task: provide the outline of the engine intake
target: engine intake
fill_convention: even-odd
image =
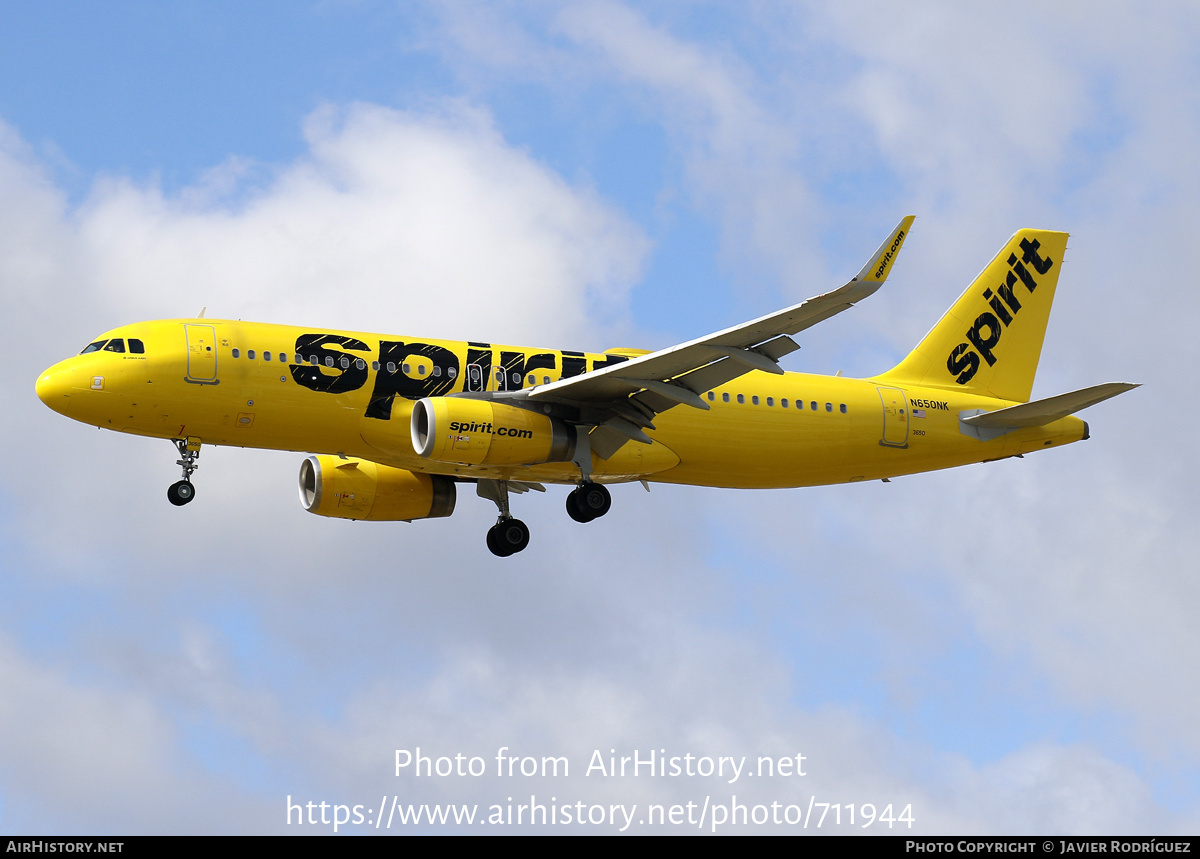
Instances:
[[[390,521],[445,517],[451,515],[455,507],[456,493],[454,480],[441,476],[417,473],[380,464],[367,460],[313,455],[302,461],[299,476],[300,499],[306,510],[319,515],[357,520]]]

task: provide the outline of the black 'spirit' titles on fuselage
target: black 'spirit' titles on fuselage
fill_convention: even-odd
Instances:
[[[910,405],[914,408],[920,408],[949,411],[949,407],[947,401],[937,401],[925,399],[910,399]]]
[[[502,437],[523,438],[533,438],[533,431],[526,429],[503,427],[493,429],[493,423],[484,423],[461,421],[451,421],[448,426],[449,431],[453,433],[464,433],[479,432]]]
[[[410,400],[447,395],[458,389],[470,392],[488,391],[494,375],[494,390],[518,390],[525,387],[528,376],[539,370],[553,370],[561,363],[560,379],[578,376],[588,371],[585,353],[572,351],[544,352],[527,355],[522,352],[502,350],[496,363],[492,344],[471,342],[467,344],[467,367],[463,374],[460,358],[452,350],[434,344],[400,341],[380,341],[378,355],[379,364],[365,417],[386,421],[390,419],[393,401],[397,395]],[[370,353],[370,348],[363,341],[343,335],[310,333],[297,336],[294,353],[301,359],[289,367],[293,380],[302,386],[321,393],[343,394],[361,388],[368,381],[370,354],[364,354],[362,368],[346,351]],[[404,372],[383,372],[382,367],[402,365],[414,356],[427,358],[433,366],[424,377],[415,378]],[[626,356],[613,355],[593,361],[596,369],[629,360]],[[346,367],[341,366],[344,358],[350,358]]]
[[[354,361],[349,361],[349,368],[341,368],[340,361],[346,354],[342,351],[325,348],[327,344],[340,346],[342,350],[368,352],[369,348],[365,342],[347,336],[328,334],[304,334],[297,337],[295,344],[295,354],[310,362],[302,364],[291,364],[289,368],[293,379],[297,384],[315,391],[336,394],[357,390],[365,383],[368,372],[365,365],[360,369]],[[331,361],[334,374],[329,374],[318,370],[318,365],[324,369]]]
[[[420,378],[413,378],[404,372],[376,372],[375,383],[365,414],[369,418],[390,420],[393,400],[398,395],[407,399],[417,399],[448,394],[454,388],[460,367],[459,358],[450,350],[443,347],[419,342],[380,341],[379,361],[381,368],[391,364],[401,367],[406,356],[416,355],[428,358],[439,371]]]
[[[874,274],[874,279],[879,279],[883,274],[892,258],[895,254],[905,235],[905,230],[899,230],[892,244],[882,258]]]
[[[957,383],[963,386],[972,379],[979,369],[981,357],[991,367],[998,360],[993,351],[999,342],[1004,329],[1010,325],[1023,306],[1012,289],[1019,281],[1032,295],[1038,284],[1024,264],[1029,264],[1040,275],[1046,274],[1055,262],[1048,257],[1043,258],[1039,255],[1040,241],[1024,239],[1020,240],[1021,258],[1012,253],[1006,261],[1010,267],[1004,282],[996,286],[994,293],[990,287],[981,295],[991,309],[980,314],[965,335],[967,341],[954,347],[948,357],[946,367]]]

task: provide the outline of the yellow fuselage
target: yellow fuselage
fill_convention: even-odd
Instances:
[[[585,353],[450,341],[426,340],[255,323],[198,319],[140,323],[109,331],[96,341],[120,341],[125,352],[102,348],[55,364],[39,377],[38,394],[52,408],[79,421],[117,431],[167,439],[194,438],[206,444],[341,454],[414,471],[450,475],[567,483],[579,481],[580,469],[570,461],[527,466],[475,467],[426,460],[413,450],[410,433],[411,404],[419,398],[464,392],[508,390],[545,384],[623,359],[630,353]],[[1070,416],[1041,427],[1016,429],[987,440],[959,423],[960,411],[1001,409],[1013,403],[946,388],[898,386],[883,381],[791,373],[775,375],[755,371],[703,395],[709,411],[682,405],[656,416],[651,446],[633,440],[606,461],[593,455],[593,479],[604,482],[638,479],[684,484],[747,488],[793,487],[871,480],[1008,457],[1086,438],[1086,423]],[[137,339],[145,349],[132,353],[126,344]]]

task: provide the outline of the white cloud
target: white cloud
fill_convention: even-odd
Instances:
[[[97,288],[133,317],[187,317],[207,304],[209,315],[405,332],[417,321],[429,335],[518,339],[596,337],[596,317],[618,324],[625,292],[636,276],[648,244],[638,231],[586,189],[574,189],[525,154],[506,145],[483,112],[453,103],[439,114],[413,115],[361,103],[341,109],[326,106],[308,119],[305,131],[311,154],[279,169],[263,187],[240,186],[238,160],[206,178],[202,186],[169,198],[157,186],[139,186],[119,177],[100,182],[77,215],[79,234]],[[235,192],[225,197],[218,192],[232,183]]]

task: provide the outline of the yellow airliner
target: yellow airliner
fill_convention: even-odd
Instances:
[[[744,488],[796,487],[871,480],[1015,456],[1088,438],[1088,425],[1071,414],[1137,386],[1113,382],[1033,402],[1028,402],[1066,245],[1067,233],[1026,229],[1015,234],[919,345],[895,368],[872,378],[856,379],[783,372],[777,360],[799,348],[792,336],[874,294],[886,279],[913,222],[905,217],[862,270],[844,286],[786,309],[684,344],[653,352],[621,348],[595,353],[434,340],[200,318],[137,323],[106,332],[75,356],[46,369],[37,382],[37,395],[52,409],[86,424],[174,441],[183,478],[168,489],[168,500],[180,506],[194,499],[192,479],[202,443],[311,452],[300,468],[300,500],[311,513],[348,519],[410,520],[451,515],[459,482],[475,483],[477,494],[496,503],[500,518],[487,534],[488,549],[502,557],[519,552],[529,543],[529,528],[510,514],[509,493],[544,489],[543,483],[575,485],[565,504],[572,519],[584,523],[604,515],[612,502],[606,484],[643,481]]]

